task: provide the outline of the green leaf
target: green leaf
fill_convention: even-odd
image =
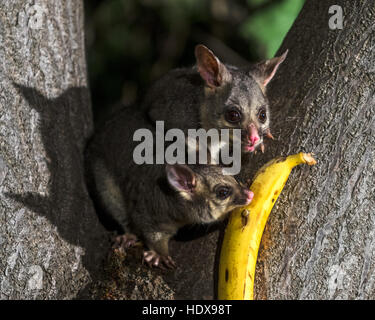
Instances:
[[[241,34],[246,37],[249,37],[257,42],[257,48],[251,48],[251,51],[255,49],[258,55],[264,58],[270,58],[274,56],[301,9],[304,3],[304,0],[284,0],[284,1],[276,3],[258,11],[249,17],[241,27]],[[249,2],[253,8],[255,3],[257,4],[265,2],[261,0],[251,0]]]

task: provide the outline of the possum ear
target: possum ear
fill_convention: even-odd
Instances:
[[[195,54],[198,71],[203,79],[210,88],[214,88],[219,87],[224,84],[231,80],[231,75],[225,66],[214,54],[214,53],[205,46],[200,44],[195,47]]]
[[[166,168],[167,178],[170,185],[176,190],[182,192],[186,192],[192,194],[196,185],[196,180],[194,172],[187,166],[179,164],[169,165],[167,163]]]
[[[251,72],[255,77],[261,87],[264,92],[267,85],[272,79],[276,73],[277,70],[279,66],[285,59],[288,53],[288,49],[279,57],[275,57],[271,59],[263,61],[255,65],[255,71],[254,68]]]

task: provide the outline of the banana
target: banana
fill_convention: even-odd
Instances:
[[[264,228],[271,210],[284,186],[293,167],[303,163],[310,165],[316,164],[316,161],[311,154],[300,153],[286,157],[275,158],[266,164],[258,171],[250,188],[254,193],[254,197],[252,201],[248,206],[234,210],[231,214],[225,232],[220,255],[218,285],[218,298],[222,300],[252,300],[256,262],[260,243]]]

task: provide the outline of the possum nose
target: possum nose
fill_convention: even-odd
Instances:
[[[252,123],[251,125],[250,123],[249,129],[250,135],[249,139],[251,143],[251,144],[253,147],[260,138],[259,137],[258,131],[255,125]]]
[[[245,204],[249,204],[252,200],[254,196],[254,193],[253,192],[246,189],[245,188],[244,192],[247,198],[247,203]]]

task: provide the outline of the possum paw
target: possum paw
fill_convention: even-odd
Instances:
[[[149,267],[158,267],[162,269],[165,269],[165,267],[172,269],[176,268],[176,264],[170,256],[164,256],[160,255],[151,249],[150,251],[144,251],[143,257],[143,261],[147,263]]]
[[[125,233],[125,234],[115,237],[112,247],[114,249],[126,250],[127,249],[134,246],[138,241],[138,239],[136,235],[129,233]]]

